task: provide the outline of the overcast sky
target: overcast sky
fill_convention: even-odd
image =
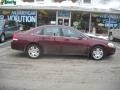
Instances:
[[[81,5],[73,3],[69,0],[64,1],[60,3],[53,4],[52,1],[54,0],[45,0],[45,5],[52,6],[80,6],[88,8],[93,8],[106,9],[111,9],[109,8],[115,9],[119,9],[120,11],[120,0],[92,0],[92,4],[87,5],[87,6],[83,4],[84,5]],[[17,0],[18,2],[22,0]],[[28,4],[26,3],[24,3],[24,4]],[[18,4],[20,4],[19,2]],[[32,3],[31,5],[33,5]],[[35,5],[35,4],[34,3],[34,5]],[[22,4],[23,4],[23,3],[22,3]]]
[[[107,9],[111,8],[116,9],[120,9],[120,0],[93,0],[92,6],[98,8],[103,8]]]

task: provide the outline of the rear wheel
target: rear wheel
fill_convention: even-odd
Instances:
[[[35,44],[32,44],[28,46],[26,51],[28,56],[29,56],[29,57],[34,59],[39,58],[40,55],[41,57],[42,51],[39,46]]]
[[[102,58],[106,55],[105,54],[103,47],[99,46],[97,46],[92,49],[90,54],[93,59],[95,60],[99,60],[104,59]]]
[[[0,42],[5,42],[5,35],[2,34],[0,38]]]

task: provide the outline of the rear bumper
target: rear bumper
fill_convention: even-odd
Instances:
[[[20,43],[16,41],[12,41],[11,43],[11,47],[12,49],[24,51],[24,47],[23,49],[22,44],[20,44]]]

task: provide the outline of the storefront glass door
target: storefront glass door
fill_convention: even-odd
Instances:
[[[70,26],[70,19],[68,18],[58,18],[58,25],[61,25]]]
[[[71,26],[71,12],[69,11],[57,11],[56,15],[57,17],[56,16],[56,21],[57,23],[55,24],[60,25]]]

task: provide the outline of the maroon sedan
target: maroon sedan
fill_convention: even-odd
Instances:
[[[81,32],[71,27],[65,26],[49,25],[45,25],[43,26],[42,26],[32,29],[28,31],[21,31],[15,32],[13,36],[13,40],[11,43],[11,47],[12,49],[21,50],[25,52],[30,58],[37,58],[42,55],[45,54],[65,55],[85,55],[91,57],[96,60],[100,60],[101,59],[105,56],[108,56],[114,54],[116,49],[115,48],[113,44],[108,42],[108,41],[96,39],[95,38],[91,38],[85,35]]]

